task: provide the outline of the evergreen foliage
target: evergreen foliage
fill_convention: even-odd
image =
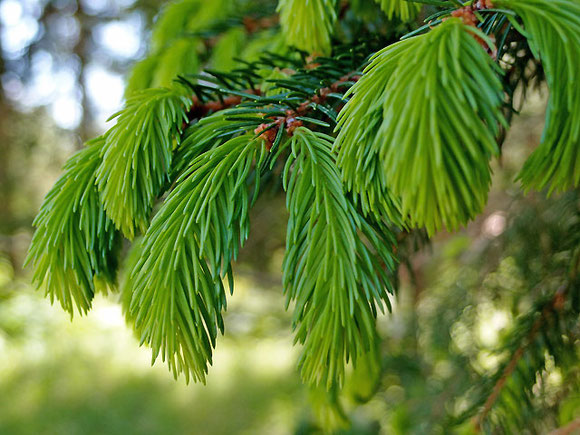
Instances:
[[[477,404],[478,414],[475,418],[476,427],[484,427],[488,433],[495,428],[501,428],[507,432],[516,432],[533,420],[534,404],[534,388],[538,382],[538,378],[552,361],[557,367],[568,368],[573,367],[577,362],[576,350],[570,338],[577,328],[576,322],[570,321],[579,315],[577,301],[567,301],[565,292],[579,293],[576,281],[571,289],[563,288],[550,297],[545,297],[536,304],[530,312],[520,317],[509,336],[510,340],[501,350],[511,356],[496,372],[480,381],[482,387]],[[523,402],[531,406],[522,406]]]
[[[411,226],[425,227],[432,234],[443,226],[453,230],[480,212],[485,204],[491,179],[489,164],[490,158],[499,152],[494,138],[498,135],[500,123],[505,123],[500,110],[502,101],[501,84],[494,70],[493,61],[477,43],[468,27],[456,19],[450,19],[427,34],[410,38],[390,46],[378,53],[364,73],[363,78],[350,90],[354,95],[340,115],[338,146],[343,149],[341,159],[345,168],[345,179],[352,185],[363,176],[361,191],[370,185],[370,195],[378,196],[390,187],[395,195],[401,198],[401,210]],[[361,130],[360,125],[368,125],[368,118],[374,135],[366,139],[361,146],[357,136],[373,134]],[[375,170],[363,171],[355,163],[369,165]],[[368,159],[378,159],[381,163],[378,168]],[[450,53],[455,61],[445,62]]]
[[[520,174],[524,187],[555,190],[577,188],[580,178],[580,92],[576,82],[580,56],[580,5],[577,0],[497,0],[497,9],[489,2],[427,1],[425,25],[413,22],[421,7],[415,2],[381,0],[383,16],[374,20],[336,0],[281,0],[277,6],[280,23],[269,15],[276,6],[268,2],[180,0],[167,4],[154,29],[150,55],[137,65],[129,81],[126,105],[109,131],[73,157],[40,210],[28,260],[35,268],[35,280],[68,311],[87,312],[95,290],[95,279],[115,280],[118,230],[128,239],[143,235],[127,264],[122,296],[126,314],[144,343],[153,348],[153,361],[161,355],[174,375],[204,382],[219,332],[223,333],[227,286],[233,292],[232,265],[249,234],[249,210],[265,184],[285,188],[289,215],[283,276],[287,305],[294,304],[293,326],[303,351],[300,362],[304,382],[338,395],[351,365],[375,352],[380,341],[375,326],[377,313],[391,308],[390,298],[397,286],[397,263],[407,264],[424,229],[430,236],[441,229],[455,230],[479,214],[485,205],[491,181],[490,160],[498,154],[512,115],[515,90],[536,78],[527,65],[542,65],[550,92],[545,134]],[[540,333],[528,338],[539,315],[546,319],[538,328],[554,326],[527,360],[518,358],[512,371],[526,370],[527,381],[504,390],[530,392],[532,378],[545,362],[545,350],[554,345],[554,360],[563,355],[559,338],[578,312],[555,304],[552,290],[522,319],[507,352],[516,353],[523,339],[539,343]],[[489,408],[491,427],[515,427],[503,422],[507,413]],[[577,275],[570,275],[565,291],[577,299]],[[486,401],[478,400],[471,409],[471,418]],[[510,407],[509,400],[501,398],[491,405]],[[397,18],[387,29],[376,25],[391,18]],[[237,48],[240,38],[248,42],[242,51]]]
[[[490,433],[500,430],[506,433],[518,432],[522,428],[535,428],[534,421],[542,411],[537,391],[545,387],[547,371],[557,371],[568,378],[561,394],[577,389],[580,381],[575,370],[578,366],[579,356],[576,338],[579,331],[580,299],[580,209],[577,192],[571,192],[556,201],[551,202],[548,211],[541,214],[534,210],[527,210],[518,216],[502,242],[505,257],[513,259],[513,266],[509,273],[499,270],[487,277],[489,287],[505,299],[501,293],[515,293],[514,304],[531,303],[531,307],[520,313],[494,353],[501,362],[494,371],[478,374],[479,379],[466,397],[470,406],[463,412],[451,418],[448,423],[452,426],[462,423]],[[542,246],[548,239],[554,246],[548,257]],[[513,282],[521,281],[521,289],[513,288]],[[537,227],[530,237],[530,226]]]
[[[292,153],[285,166],[285,189],[288,194],[289,218],[286,255],[284,261],[284,285],[289,300],[296,302],[293,320],[297,327],[296,340],[304,344],[304,351],[301,361],[303,378],[306,382],[316,385],[321,383],[329,388],[336,382],[343,384],[345,363],[350,359],[354,361],[374,348],[376,337],[375,318],[378,306],[382,312],[385,304],[390,308],[387,292],[393,293],[389,275],[394,269],[391,247],[395,242],[388,229],[377,230],[363,220],[344,195],[340,175],[331,152],[333,138],[301,127],[295,131],[290,144]],[[361,235],[365,235],[370,245],[379,255],[375,255],[361,239]],[[290,171],[294,164],[300,171]],[[357,234],[357,228],[361,229],[362,234]]]
[[[203,41],[196,32],[204,30],[221,18],[227,16],[233,2],[221,0],[206,2],[199,0],[181,0],[166,4],[157,21],[151,39],[151,48],[149,56],[136,64],[130,76],[125,94],[129,96],[135,91],[146,89],[152,87],[169,86],[174,78],[180,74],[193,74],[199,71],[201,63],[200,55],[203,47]]]
[[[95,184],[97,168],[101,162],[101,154],[106,142],[106,135],[88,142],[85,148],[74,155],[64,166],[64,173],[48,194],[34,223],[38,229],[35,233],[26,263],[31,263],[35,268],[34,281],[39,285],[43,285],[51,301],[57,300],[66,311],[73,315],[75,309],[81,314],[85,314],[91,307],[93,297],[99,282],[106,286],[114,284],[117,264],[117,254],[120,238],[112,222],[105,213],[101,204]]]
[[[542,189],[548,186],[550,191],[562,191],[580,185],[580,88],[578,84],[578,69],[580,65],[580,2],[560,0],[549,2],[538,0],[531,1],[505,0],[497,4],[513,9],[522,18],[531,48],[535,56],[541,60],[545,71],[547,84],[550,91],[550,99],[548,103],[545,128],[541,143],[537,150],[532,154],[522,170],[520,177],[524,186],[528,188]]]
[[[107,133],[102,159],[97,171],[96,182],[107,214],[128,239],[132,239],[137,231],[146,232],[154,200],[167,180],[175,141],[179,140],[182,124],[187,120],[186,113],[192,101],[181,90],[161,88],[147,90],[134,94],[128,99],[124,109],[115,116],[118,123]]]
[[[387,15],[390,20],[395,16],[400,18],[403,21],[408,21],[413,19],[416,15],[420,9],[420,4],[411,2],[404,0],[374,0],[379,3],[382,9]]]
[[[288,44],[313,53],[328,54],[331,47],[331,36],[334,24],[337,17],[335,9],[336,0],[280,0],[278,7],[281,24]]]
[[[264,158],[264,148],[249,136],[239,136],[197,157],[186,170],[154,219],[142,242],[141,256],[132,272],[131,280],[133,285],[130,312],[142,340],[152,347],[154,360],[160,353],[176,376],[183,372],[188,380],[190,376],[195,380],[204,381],[218,331],[224,328],[221,312],[226,306],[226,297],[222,279],[231,275],[231,262],[236,259],[239,247],[248,236],[248,210],[251,202],[246,182],[258,153]]]

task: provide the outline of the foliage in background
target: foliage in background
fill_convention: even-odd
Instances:
[[[495,9],[489,1],[470,3],[428,1],[425,23],[400,24],[414,17],[417,5],[394,1],[368,6],[323,0],[279,1],[280,28],[272,14],[274,2],[216,2],[208,7],[197,0],[169,2],[156,24],[149,56],[137,65],[129,82],[127,105],[105,136],[92,173],[83,173],[85,149],[72,159],[35,223],[39,228],[28,257],[36,267],[36,282],[50,281],[48,289],[68,312],[87,310],[94,292],[90,279],[116,260],[115,249],[92,249],[111,221],[127,238],[144,235],[122,289],[126,313],[142,341],[152,347],[154,361],[160,354],[175,374],[185,373],[186,379],[205,380],[226,306],[226,278],[233,292],[232,264],[248,236],[250,209],[264,191],[286,189],[289,215],[286,258],[282,265],[284,290],[295,305],[296,340],[304,344],[300,362],[305,382],[328,392],[320,395],[337,422],[344,417],[340,398],[349,394],[363,402],[379,387],[357,391],[357,387],[380,383],[379,370],[368,370],[378,379],[362,382],[359,362],[377,354],[377,306],[392,308],[388,293],[394,293],[398,284],[396,263],[411,265],[423,228],[431,235],[441,229],[456,230],[483,211],[491,180],[490,158],[498,155],[512,116],[515,90],[542,76],[520,65],[542,66],[550,93],[545,133],[538,149],[525,164],[520,176],[524,188],[576,189],[579,183],[579,124],[576,120],[580,98],[573,81],[580,57],[580,5],[577,0],[500,1]],[[570,218],[558,229],[567,234],[566,242],[550,253],[563,264],[542,270],[541,279],[521,284],[530,301],[511,310],[516,320],[495,365],[480,377],[468,351],[457,358],[464,363],[462,380],[477,380],[477,389],[463,382],[445,402],[455,406],[438,411],[436,420],[418,418],[418,431],[462,425],[467,430],[508,430],[523,427],[537,405],[530,398],[543,371],[557,369],[568,376],[577,362],[578,276],[577,197],[572,193]],[[63,234],[61,226],[79,221],[86,238],[79,244],[70,232],[53,243],[50,234]],[[51,274],[58,276],[62,291],[50,286]],[[364,13],[366,6],[386,13],[381,16]],[[53,197],[70,200],[56,208]],[[243,36],[247,41],[236,50],[237,39]],[[390,376],[387,356],[384,375]],[[84,264],[81,276],[75,265]],[[58,219],[65,212],[70,220]]]

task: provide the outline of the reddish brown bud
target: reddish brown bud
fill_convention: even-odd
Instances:
[[[268,128],[272,125],[263,123],[259,125],[254,131],[254,133],[264,140],[267,149],[270,150],[277,136],[278,128],[276,127]]]

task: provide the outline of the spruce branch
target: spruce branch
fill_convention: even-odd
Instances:
[[[295,108],[286,110],[284,116],[275,116],[272,122],[260,124],[254,132],[265,141],[267,148],[271,149],[276,140],[279,135],[279,130],[284,129],[290,138],[293,134],[294,130],[304,125],[304,121],[316,124],[317,120],[304,117],[318,107],[326,103],[330,95],[339,95],[345,93],[339,91],[344,87],[352,83],[356,83],[360,76],[353,72],[342,77],[328,86],[316,90],[315,94],[305,100]],[[329,127],[331,124],[319,123],[324,127]],[[336,121],[332,115],[330,121]]]
[[[324,54],[329,54],[331,47],[331,37],[334,25],[337,18],[336,9],[336,0],[279,0],[277,12],[278,11],[280,15],[280,21],[287,44],[294,46],[309,53]]]
[[[539,189],[548,188],[549,192],[565,190],[580,185],[580,88],[577,84],[578,71],[580,67],[580,3],[574,0],[500,0],[496,4],[513,10],[522,18],[525,28],[525,35],[534,54],[542,62],[550,94],[546,116],[546,123],[540,145],[526,162],[519,176],[525,189]]]
[[[208,64],[225,70],[232,60],[227,54],[231,45],[237,48],[246,47],[242,53],[234,51],[235,56],[244,58],[253,57],[256,44],[263,49],[275,50],[280,45],[275,37],[278,18],[274,13],[274,9],[268,5],[257,6],[244,1],[232,0],[218,0],[210,2],[202,0],[182,0],[167,3],[160,13],[154,29],[150,51],[146,57],[135,65],[129,77],[125,95],[130,96],[135,92],[149,88],[170,86],[172,82],[178,75],[195,74]]]
[[[231,95],[216,101],[202,101],[196,94],[192,98],[192,103],[186,118],[189,121],[206,117],[209,114],[221,111],[238,105],[242,103],[243,99],[242,95]],[[248,89],[243,92],[249,95],[261,95],[261,91],[258,89]]]
[[[305,382],[330,388],[343,383],[346,364],[351,360],[355,365],[358,358],[372,350],[376,344],[375,317],[378,309],[382,310],[385,305],[391,309],[387,293],[392,293],[391,276],[395,262],[391,251],[396,241],[387,229],[378,231],[366,222],[349,203],[344,193],[332,149],[333,138],[320,133],[316,133],[299,126],[290,140],[291,153],[284,170],[284,186],[287,193],[287,205],[290,215],[287,237],[287,249],[283,264],[284,275],[283,280],[288,302],[295,301],[293,324],[296,331],[296,341],[304,344],[304,351],[300,359],[301,373]]]
[[[154,87],[169,86],[174,78],[179,74],[196,73],[199,69],[202,63],[199,53],[203,45],[202,39],[187,34],[203,30],[212,24],[219,17],[228,15],[232,9],[232,2],[228,0],[218,0],[210,2],[205,2],[201,0],[180,0],[165,5],[160,14],[153,31],[150,52],[147,57],[135,65],[128,79],[125,95],[129,97],[135,92]]]
[[[135,94],[127,100],[123,110],[116,114],[117,122],[107,133],[101,162],[98,168],[96,181],[104,208],[110,218],[128,239],[132,239],[138,231],[144,233],[149,225],[149,219],[153,205],[163,185],[167,182],[172,160],[172,152],[176,142],[180,140],[181,126],[186,120],[187,112],[192,102],[181,88],[167,89],[149,89]]]
[[[350,56],[339,60],[319,57],[316,62],[307,64],[305,69],[298,68],[299,63],[290,58],[282,58],[274,54],[267,54],[245,68],[229,73],[211,71],[195,76],[180,77],[179,81],[193,91],[192,104],[187,116],[190,124],[185,130],[182,143],[177,147],[171,177],[174,181],[198,154],[221,144],[238,134],[252,131],[265,142],[267,149],[280,144],[286,132],[289,137],[295,128],[305,123],[317,128],[328,129],[334,124],[338,112],[344,104],[344,91],[358,79],[358,72],[347,71],[364,60],[363,56],[349,48]],[[272,62],[284,62],[288,65],[281,74],[273,76],[258,88],[252,72],[259,69],[259,65],[268,65]],[[273,162],[277,153],[273,150],[268,159]],[[326,72],[331,67],[333,72]]]
[[[514,90],[544,76],[551,91],[543,140],[519,174],[524,187],[558,191],[580,185],[580,92],[577,77],[580,66],[580,3],[576,0],[415,0],[378,0],[366,2],[375,15],[399,19],[393,26],[377,26],[383,19],[361,23],[364,6],[337,0],[279,0],[279,20],[262,2],[252,9],[251,2],[226,0],[177,0],[165,6],[154,28],[150,55],[135,67],[126,92],[129,97],[113,128],[70,159],[41,208],[27,262],[35,265],[34,281],[68,312],[86,313],[100,284],[114,285],[120,231],[130,239],[143,232],[131,249],[122,286],[122,305],[127,318],[151,350],[154,362],[160,355],[174,375],[205,382],[227,303],[225,279],[233,292],[232,265],[249,234],[249,211],[264,182],[278,182],[280,165],[289,215],[282,279],[288,306],[292,304],[295,341],[304,345],[299,364],[303,381],[330,392],[335,405],[350,363],[365,371],[364,359],[375,354],[379,339],[375,324],[378,311],[390,310],[390,298],[396,286],[396,260],[406,263],[426,237],[424,231],[408,232],[411,227],[425,228],[429,235],[442,228],[456,229],[483,209],[491,180],[490,161],[496,154],[513,112]],[[578,318],[580,251],[573,251],[567,287],[536,303],[534,311],[518,318],[506,347],[509,358],[486,382],[477,403],[461,416],[478,431],[492,425],[512,429],[526,417],[512,406],[516,399],[531,405],[530,393],[550,354],[558,367],[565,359],[577,365],[577,353],[569,352]],[[422,3],[438,8],[421,26],[387,47],[419,13]],[[362,42],[339,43],[362,31]],[[150,221],[154,204],[164,193],[157,215]],[[284,50],[285,43],[298,49]]]
[[[133,286],[130,305],[130,315],[143,342],[152,347],[154,361],[160,354],[176,378],[182,372],[187,380],[204,381],[216,342],[218,329],[223,333],[224,327],[221,312],[227,307],[223,279],[229,278],[232,292],[231,262],[236,259],[239,248],[247,237],[249,229],[248,211],[252,201],[249,192],[249,179],[254,165],[259,168],[264,157],[264,147],[257,141],[248,136],[239,136],[198,156],[179,178],[176,185],[153,220],[142,242],[141,254],[129,279]],[[254,173],[254,190],[257,195],[259,176]]]
[[[85,314],[91,308],[93,296],[99,284],[105,289],[114,283],[116,272],[116,254],[120,244],[120,236],[116,230],[113,223],[106,215],[99,200],[98,192],[95,185],[97,168],[101,162],[101,154],[107,138],[102,136],[87,143],[85,147],[68,160],[64,167],[64,173],[46,196],[39,213],[33,224],[36,228],[25,264],[32,264],[34,268],[34,275],[33,279],[38,286],[44,284],[51,301],[57,300],[65,311],[73,315],[75,309],[81,314]]]
[[[409,226],[424,227],[431,234],[443,227],[455,229],[479,213],[485,204],[491,179],[490,159],[499,152],[495,139],[505,121],[501,110],[503,99],[498,67],[471,35],[488,38],[476,29],[453,17],[426,34],[404,40],[377,53],[359,81],[349,92],[353,96],[339,115],[337,145],[339,149],[339,161],[347,187],[361,198],[367,209],[380,211],[400,199],[401,215]],[[378,199],[386,191],[393,191],[389,201],[379,205],[368,204],[368,199]]]
[[[232,124],[231,120],[226,119],[226,111],[219,111],[211,115],[202,118],[196,123],[186,129],[181,143],[175,152],[175,156],[171,176],[171,180],[178,180],[179,176],[185,171],[196,158],[205,152],[222,145],[230,139],[232,135],[225,135],[223,130],[227,131]]]

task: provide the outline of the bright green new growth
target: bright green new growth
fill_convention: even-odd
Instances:
[[[356,363],[357,358],[373,349],[377,336],[375,325],[377,306],[383,312],[383,303],[390,307],[387,291],[392,292],[389,277],[394,268],[392,249],[395,241],[387,230],[379,232],[366,223],[349,203],[344,193],[339,171],[331,150],[333,138],[302,127],[296,130],[290,142],[292,153],[285,166],[284,184],[287,191],[287,206],[290,213],[287,236],[287,248],[283,266],[284,275],[283,280],[288,302],[295,301],[293,323],[296,330],[296,341],[305,344],[300,362],[303,379],[310,384],[323,385],[327,388],[344,381],[346,363],[351,359]],[[366,238],[368,246],[361,239]]]
[[[330,53],[331,37],[334,25],[337,17],[335,8],[336,6],[336,0],[280,0],[278,6],[278,11],[280,14],[280,20],[285,39],[288,44],[311,53],[326,54]]]
[[[107,134],[101,163],[97,171],[97,183],[104,208],[108,215],[127,238],[132,239],[137,231],[146,232],[153,204],[163,186],[167,181],[175,142],[179,140],[182,125],[187,119],[187,111],[192,103],[191,98],[185,95],[182,90],[161,88],[147,90],[133,94],[127,101],[124,109],[116,114],[117,122]]]
[[[174,40],[166,49],[159,52],[154,58],[158,60],[152,75],[152,81],[142,89],[153,87],[163,87],[170,86],[173,80],[179,75],[190,74],[194,74],[199,71],[201,62],[196,53],[201,45],[201,43],[197,38],[187,37]]]
[[[218,67],[220,71],[228,72],[239,66],[237,58],[243,51],[247,43],[247,37],[245,29],[239,28],[233,28],[224,33],[213,48],[211,57],[209,61],[210,65],[214,68]]]
[[[348,92],[352,97],[349,102],[340,112],[338,117],[336,146],[339,153],[337,162],[342,171],[342,177],[347,189],[353,194],[356,203],[360,203],[364,215],[372,214],[378,220],[388,217],[395,224],[404,226],[404,221],[401,214],[400,201],[387,187],[386,175],[379,154],[382,144],[382,138],[376,134],[383,120],[383,102],[387,97],[389,79],[393,72],[399,59],[410,48],[410,44],[399,44],[396,52],[391,52],[390,62],[373,62],[365,71],[363,76]]]
[[[130,315],[142,340],[153,348],[153,361],[161,354],[175,377],[184,372],[187,380],[204,381],[216,342],[217,332],[224,329],[221,312],[226,308],[226,296],[222,280],[227,276],[231,278],[231,262],[236,259],[239,248],[247,238],[249,227],[248,211],[250,206],[249,183],[265,155],[261,141],[252,140],[250,136],[240,136],[198,156],[185,171],[153,220],[142,242],[141,255],[130,278],[133,288],[130,306]],[[257,178],[254,187],[257,193]]]
[[[551,93],[544,139],[521,173],[524,186],[559,190],[580,184],[580,90],[576,74],[580,67],[580,3],[576,0],[496,0],[501,9],[483,9],[476,13],[481,25],[476,28],[449,17],[451,2],[426,1],[442,8],[415,34],[437,26],[426,33],[389,46],[370,58],[370,64],[346,96],[342,93],[377,48],[377,40],[393,41],[400,36],[396,26],[386,32],[376,32],[376,23],[365,24],[364,43],[348,41],[360,26],[356,2],[337,28],[337,45],[330,42],[337,18],[337,0],[280,0],[278,6],[284,39],[268,8],[245,14],[253,3],[242,0],[180,0],[167,5],[154,28],[151,54],[135,67],[126,92],[130,97],[112,129],[72,158],[42,207],[27,261],[35,265],[35,280],[69,312],[87,312],[98,282],[114,280],[118,228],[129,238],[144,232],[128,257],[122,295],[124,313],[156,357],[161,356],[175,375],[204,382],[226,306],[226,276],[232,289],[232,264],[249,233],[249,211],[261,181],[277,187],[279,164],[283,165],[289,215],[283,278],[287,303],[295,305],[293,319],[296,341],[305,345],[300,361],[303,381],[337,393],[350,361],[360,370],[363,355],[377,351],[376,313],[389,306],[395,269],[393,228],[426,227],[430,234],[443,227],[453,230],[479,213],[485,204],[490,181],[490,159],[498,153],[497,138],[513,91],[530,77],[512,69],[502,89],[499,65],[507,69],[514,58],[527,62],[533,58],[523,39],[509,37],[522,18],[534,53],[541,58]],[[412,20],[420,5],[401,0],[376,0],[389,17]],[[488,34],[499,41],[497,65],[479,42],[491,43]],[[176,80],[188,88],[138,90]],[[332,58],[310,56],[280,48],[290,45],[317,55],[333,52]],[[150,216],[155,202],[166,190],[170,191],[152,222]],[[337,139],[298,125],[329,132],[336,124]],[[370,0],[362,0],[381,20],[378,6]],[[191,76],[202,65],[210,68],[203,75]],[[246,27],[246,16],[260,25]]]
[[[580,22],[580,2],[576,0],[503,0],[497,2],[498,6],[513,9],[522,18],[530,46],[537,58],[541,59],[550,93],[547,110],[545,127],[540,145],[526,162],[519,176],[525,188],[542,189],[549,186],[550,191],[561,191],[580,185]]]
[[[232,0],[214,0],[210,2],[202,0],[180,0],[166,5],[163,9],[155,26],[151,40],[151,53],[144,59],[135,65],[128,80],[125,95],[130,97],[134,92],[153,87],[168,87],[178,75],[198,73],[201,63],[199,53],[203,45],[203,41],[196,33],[206,28],[221,17],[226,17],[232,8]]]
[[[200,120],[184,132],[184,136],[176,151],[172,171],[172,179],[176,179],[190,164],[194,159],[204,152],[214,147],[220,146],[227,138],[223,136],[223,129],[229,126],[231,122],[226,119],[228,111],[226,110],[211,115]]]
[[[405,0],[374,0],[381,5],[381,9],[385,12],[390,20],[395,16],[399,17],[402,21],[409,21],[415,18],[421,7],[420,4]]]
[[[72,315],[76,309],[80,314],[85,314],[91,307],[97,281],[109,286],[114,280],[116,269],[116,250],[119,244],[120,238],[112,223],[107,217],[100,204],[95,183],[95,172],[101,160],[100,154],[105,142],[105,137],[100,137],[87,143],[86,147],[71,157],[64,167],[64,173],[47,195],[34,224],[37,228],[32,241],[26,264],[32,263],[34,267],[34,280],[39,286],[44,283],[47,294],[53,303],[56,298],[63,308]]]
[[[164,6],[159,16],[151,37],[151,47],[153,51],[160,51],[166,49],[175,40],[183,36],[189,31],[196,30],[196,22],[195,18],[203,12],[203,4],[201,0],[178,0],[180,1],[170,2]],[[209,2],[207,6],[215,5],[222,2],[217,1],[215,2]]]
[[[351,91],[354,95],[340,115],[339,124],[342,129],[337,142],[341,150],[340,161],[344,168],[346,181],[351,187],[363,177],[363,184],[352,189],[359,194],[372,182],[375,198],[380,190],[383,175],[373,175],[378,165],[371,160],[380,159],[386,184],[401,201],[401,212],[411,226],[424,227],[432,234],[443,227],[453,230],[479,213],[485,204],[491,179],[489,163],[492,156],[498,153],[495,137],[498,133],[500,124],[505,123],[501,110],[503,96],[501,83],[497,75],[501,71],[474,38],[474,33],[484,38],[483,34],[455,19],[449,19],[429,33],[402,41],[386,48],[376,55],[362,77]],[[356,156],[356,164],[373,169],[369,175],[357,175],[358,168],[351,157]],[[369,148],[357,151],[356,147]],[[361,133],[357,129],[370,130]]]

